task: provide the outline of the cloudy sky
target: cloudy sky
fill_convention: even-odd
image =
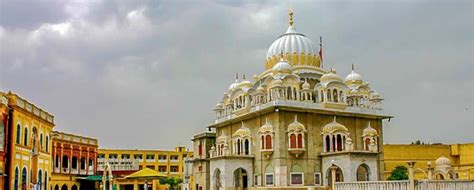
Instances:
[[[342,77],[349,73],[352,64],[356,64],[356,70],[385,98],[384,109],[396,117],[384,126],[386,143],[408,143],[417,139],[429,142],[456,143],[474,142],[474,47],[474,6],[471,0],[384,1],[376,0],[352,1],[258,1],[144,1],[95,1],[75,2],[47,0],[33,1],[0,1],[0,91],[12,90],[56,115],[56,129],[98,138],[102,147],[113,148],[172,148],[178,145],[189,146],[192,135],[203,130],[214,117],[212,109],[232,81],[236,72],[250,76],[262,72],[267,49],[276,38],[286,31],[288,8],[295,10],[295,28],[317,42],[320,35],[324,38],[325,67],[334,67]]]

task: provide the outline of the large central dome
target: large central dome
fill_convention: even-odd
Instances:
[[[278,39],[273,42],[267,52],[265,67],[267,70],[272,68],[279,60],[282,53],[285,58],[292,66],[305,65],[305,66],[320,67],[320,60],[318,56],[318,50],[311,40],[303,34],[296,32],[296,31],[293,25],[293,12],[289,11],[289,26],[285,34],[281,35]]]

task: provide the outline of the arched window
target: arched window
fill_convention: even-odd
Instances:
[[[330,137],[327,135],[325,139],[326,151],[326,152],[330,152],[330,143],[331,145]]]
[[[324,94],[322,89],[320,92],[320,102],[324,102]]]
[[[369,181],[369,170],[367,165],[363,164],[362,163],[359,167],[358,165],[357,172],[357,181]]]
[[[366,138],[365,141],[365,150],[368,151],[369,149],[370,142],[370,138]]]
[[[341,102],[345,102],[344,101],[343,91],[340,91],[339,97]]]
[[[78,160],[76,156],[74,156],[72,157],[72,161],[71,165],[72,169],[77,169],[78,167],[77,166]]]
[[[86,168],[86,162],[85,164],[86,160],[84,157],[82,157],[80,163],[80,168],[81,170],[85,170]]]
[[[339,97],[338,99],[338,93],[337,89],[333,89],[333,97],[334,95],[333,100],[334,102],[338,102]]]
[[[298,142],[298,148],[303,148],[303,138],[302,134],[298,134],[298,140],[297,138]]]
[[[41,132],[40,137],[40,148],[39,148],[42,152],[43,148],[43,135]]]
[[[295,134],[291,134],[290,137],[290,148],[296,148],[296,135]]]
[[[28,146],[28,129],[29,128],[25,127],[24,132],[24,144],[23,142],[24,146]]]
[[[245,155],[249,155],[250,149],[250,141],[247,139],[245,139],[244,144],[244,149]]]
[[[43,176],[42,178],[42,172],[41,168],[38,172],[38,187],[37,185],[38,189],[39,190],[41,190]]]
[[[337,151],[342,151],[342,138],[341,134],[337,134]]]
[[[64,169],[68,169],[69,167],[69,162],[68,164],[69,159],[68,156],[64,155],[62,159],[62,168]]]
[[[46,152],[49,152],[49,136],[46,136],[45,146]]]
[[[59,190],[59,187],[56,183],[54,190]]]
[[[222,156],[223,154],[224,145],[222,144],[221,143],[220,154],[218,154]]]
[[[237,148],[237,154],[240,155],[241,153],[241,142],[239,138],[237,141],[237,146],[236,144]]]
[[[262,134],[261,139],[261,148],[262,150],[265,149],[265,142],[264,138],[265,138]]]
[[[329,89],[327,89],[327,95],[326,93],[328,102],[331,102],[332,101],[331,96],[331,90]]]
[[[23,168],[22,173],[21,179],[21,183],[22,189],[26,189],[27,187],[27,177],[28,179],[27,173],[27,169],[25,168]]]
[[[21,143],[21,128],[20,124],[17,125],[16,134],[16,143],[19,144]]]
[[[60,163],[59,165],[60,160],[59,155],[56,155],[55,160],[55,167],[58,168],[60,167]]]
[[[13,187],[14,185],[13,189],[15,190],[19,190],[19,170],[17,166],[15,169],[14,179],[14,183]]]
[[[287,92],[287,97],[286,97],[289,101],[291,98],[292,92],[292,88],[289,86],[288,85]]]
[[[272,139],[271,135],[266,135],[265,140],[265,145],[266,149],[272,149]]]
[[[336,143],[336,139],[334,135],[332,137],[332,146],[333,150],[331,151],[335,152],[336,150],[336,145],[335,147]]]
[[[61,188],[61,190],[68,190],[68,188],[66,184],[64,184]]]
[[[48,174],[46,170],[44,180],[44,190],[48,190]]]
[[[78,190],[77,186],[75,185],[74,184],[71,188],[71,190]]]

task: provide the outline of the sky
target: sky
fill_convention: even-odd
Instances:
[[[325,68],[334,67],[343,78],[350,72],[352,63],[370,86],[382,95],[384,111],[396,117],[384,123],[384,143],[409,143],[416,140],[432,143],[461,143],[474,142],[474,1],[422,0],[302,1],[194,1],[189,0],[169,1],[110,1],[0,0],[0,90],[14,92],[55,115],[56,130],[98,138],[101,148],[154,149],[171,149],[177,146],[190,146],[193,135],[206,129],[216,115],[211,111],[234,79],[235,73],[252,76],[263,71],[266,52],[271,43],[288,28],[288,9],[294,10],[295,29],[316,42],[323,36]]]

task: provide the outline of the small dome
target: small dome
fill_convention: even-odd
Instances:
[[[378,132],[377,134],[377,130],[375,130],[375,129],[371,127],[370,122],[369,120],[368,126],[363,130],[363,137],[368,136],[377,136]]]
[[[229,87],[228,90],[232,90],[236,88],[238,86],[239,82],[236,76],[235,82],[234,80],[234,84],[233,82]]]
[[[371,99],[382,99],[381,95],[377,92],[375,91],[374,90],[371,94]]]
[[[302,86],[303,89],[306,90],[310,89],[310,85],[307,81],[306,79]]]
[[[329,72],[323,75],[322,75],[320,79],[321,83],[328,83],[334,81],[343,82],[342,78],[338,75],[337,76],[336,71],[335,69],[331,69]]]
[[[265,90],[261,85],[256,89],[258,93],[264,93],[265,91]]]
[[[292,66],[286,61],[282,58],[280,58],[280,61],[276,64],[273,66],[272,71],[274,74],[278,73],[282,73],[291,74],[293,70]]]
[[[267,117],[266,120],[266,121],[264,125],[260,127],[259,132],[260,133],[274,132],[273,131],[273,127],[271,123],[270,124]]]
[[[221,143],[226,143],[228,141],[229,137],[225,135],[219,135],[221,136],[217,137],[216,142]]]
[[[355,89],[351,89],[349,93],[349,95],[357,95],[358,93],[359,92]]]
[[[245,74],[244,74],[241,82],[239,83],[238,83],[237,87],[244,87],[251,88],[253,86],[252,82],[251,82],[247,80],[246,79]]]
[[[351,73],[347,75],[344,81],[349,84],[361,84],[363,83],[362,76],[354,71],[354,65],[352,65],[352,69]]]
[[[282,86],[283,85],[283,81],[281,79],[277,78],[278,79],[273,79],[275,80],[271,81],[270,86],[273,87]]]
[[[447,166],[447,167],[451,166],[451,162],[449,158],[443,156],[439,157],[438,159],[436,159],[435,163],[437,167]]]
[[[298,122],[297,117],[297,115],[295,115],[295,118],[293,122],[289,124],[288,129],[288,131],[299,131],[297,132],[301,131],[305,132],[306,131],[304,125],[302,123]]]
[[[242,121],[241,129],[240,127],[233,135],[233,137],[246,137],[251,136],[251,134],[250,129],[246,127],[243,123]]]
[[[334,116],[333,122],[327,124],[323,127],[322,132],[323,133],[333,133],[338,131],[347,132],[348,132],[348,130],[345,126],[341,124],[336,122],[336,116]]]

